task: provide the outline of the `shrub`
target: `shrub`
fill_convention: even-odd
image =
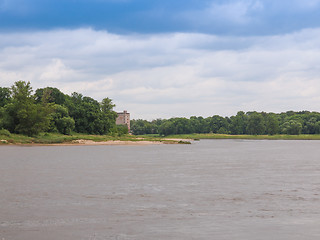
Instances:
[[[9,131],[5,129],[0,129],[0,135],[7,136],[9,137],[11,135]]]

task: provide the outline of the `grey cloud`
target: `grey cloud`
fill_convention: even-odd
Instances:
[[[254,110],[279,112],[289,110],[316,110],[320,108],[318,93],[320,89],[319,74],[320,50],[319,46],[320,36],[320,29],[308,29],[291,34],[266,37],[219,37],[211,35],[182,33],[154,35],[117,35],[102,31],[95,31],[91,29],[80,29],[76,30],[59,30],[42,32],[2,33],[0,37],[0,78],[1,86],[9,86],[18,80],[29,80],[34,88],[49,86],[57,87],[66,93],[76,91],[100,100],[105,97],[111,97],[117,105],[118,110],[128,109],[134,118],[150,118],[199,115],[206,116],[215,114],[231,115],[240,110]],[[219,44],[224,46],[219,48]]]

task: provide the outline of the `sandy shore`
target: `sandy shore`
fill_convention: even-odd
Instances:
[[[104,141],[98,142],[90,140],[85,140],[81,139],[79,140],[75,140],[71,143],[67,143],[57,144],[58,145],[150,145],[159,144],[163,144],[163,142],[157,141],[124,141],[116,140]]]
[[[98,142],[90,140],[74,140],[74,141],[67,143],[58,143],[46,144],[40,143],[20,144],[15,144],[13,145],[32,146],[87,146],[106,145],[157,145],[164,144],[163,142],[157,141],[121,141],[117,140],[113,141],[114,140],[106,141],[100,141]]]
[[[32,143],[24,144],[18,143],[12,145],[33,146],[81,146],[88,145],[86,146],[95,145],[152,145],[171,144],[177,144],[181,141],[190,142],[193,140],[189,139],[164,139],[168,141],[160,141],[162,140],[156,141],[142,141],[144,140],[138,141],[122,141],[118,140],[102,141],[97,141],[80,139],[79,140],[75,140],[71,142],[61,143],[52,143],[48,144],[44,143]],[[3,146],[8,145],[5,143],[9,143],[5,140],[1,140],[3,144]],[[8,144],[11,145],[13,144]]]

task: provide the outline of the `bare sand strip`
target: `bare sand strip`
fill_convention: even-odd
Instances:
[[[79,140],[75,140],[71,142],[73,143],[67,143],[57,144],[60,145],[150,145],[169,144],[176,144],[180,142],[181,141],[183,141],[190,142],[194,140],[190,139],[163,139],[168,141],[164,141],[166,142],[160,140],[158,141],[126,141],[114,140],[97,142],[92,140],[88,140],[80,139]]]
[[[57,143],[29,143],[25,144],[21,143],[14,144],[12,145],[29,146],[84,146],[105,145],[151,145],[172,144],[177,144],[183,141],[184,142],[190,142],[194,140],[190,139],[165,139],[157,141],[143,141],[145,140],[137,141],[123,141],[119,140],[99,141],[87,140],[83,139],[80,139],[76,140],[71,141],[73,142]],[[7,141],[5,140],[0,140],[4,142],[1,143],[7,143]],[[8,144],[3,144],[3,146],[7,145]]]
[[[164,144],[163,142],[159,141],[122,141],[118,140],[102,141],[98,141],[88,140],[78,139],[80,140],[75,140],[71,142],[65,143],[54,143],[46,144],[41,143],[21,144],[16,144],[14,145],[33,146],[88,146],[107,145],[157,145]]]
[[[60,145],[148,145],[159,144],[163,144],[163,142],[159,141],[126,141],[114,140],[97,142],[92,140],[88,140],[78,139],[80,140],[75,140],[71,142],[73,143],[67,143],[57,144]]]
[[[193,139],[184,139],[180,138],[182,139],[176,138],[167,138],[165,139],[171,141],[175,141],[180,142],[178,141],[187,142],[191,142],[195,140]]]

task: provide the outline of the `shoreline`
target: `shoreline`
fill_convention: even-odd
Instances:
[[[104,145],[151,145],[174,144],[191,144],[195,141],[203,139],[216,139],[251,140],[320,140],[320,134],[314,135],[272,135],[239,135],[217,134],[196,134],[174,135],[164,137],[150,136],[146,135],[138,136],[133,136],[131,135],[119,137],[93,135],[77,134],[69,136],[59,134],[45,133],[36,137],[30,137],[16,134],[0,135],[0,146],[8,146],[12,145],[23,146],[81,146]]]
[[[190,143],[191,141],[192,140],[180,139],[170,139],[155,141],[147,141],[149,140],[143,141],[124,141],[118,140],[98,141],[88,140],[82,139],[78,139],[80,140],[73,140],[72,142],[56,143],[11,143],[5,140],[0,140],[2,143],[0,146],[97,146],[102,145],[115,146],[128,145],[126,146],[132,145],[130,146],[153,145],[173,144]]]

